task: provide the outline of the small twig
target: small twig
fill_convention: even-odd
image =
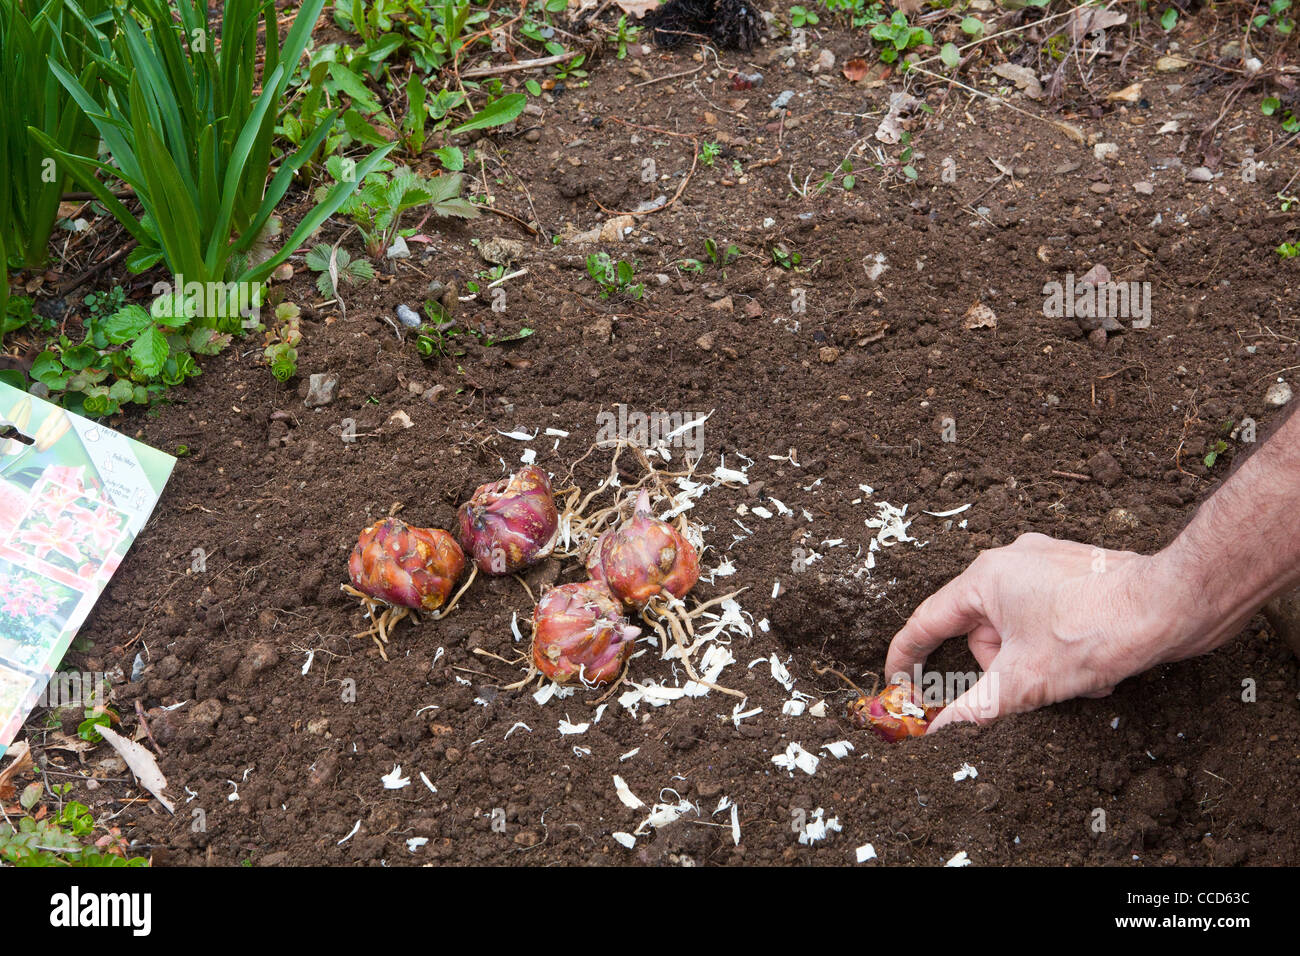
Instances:
[[[581,50],[573,50],[562,54],[520,61],[508,64],[480,67],[461,73],[462,78],[474,78],[501,74],[544,67],[565,61],[579,54]]]
[[[140,700],[137,698],[134,703],[137,716],[150,742],[158,753],[162,753],[162,749],[158,744],[152,733],[151,729],[146,717]]]

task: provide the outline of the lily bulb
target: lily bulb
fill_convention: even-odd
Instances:
[[[354,587],[374,599],[390,605],[432,612],[445,604],[466,567],[466,556],[451,534],[443,530],[411,527],[390,516],[363,530],[349,560],[349,574]]]
[[[532,652],[535,665],[542,674],[562,684],[576,678],[591,686],[606,684],[616,678],[631,653],[641,628],[627,624],[623,618],[621,605],[604,584],[595,580],[557,586],[544,594],[534,611]]]
[[[699,576],[699,561],[695,548],[673,525],[652,517],[648,492],[642,490],[634,516],[618,528],[607,531],[600,536],[587,559],[587,570],[593,579],[605,582],[612,593],[627,605],[640,608],[664,591],[680,599],[694,586]]]
[[[495,575],[509,574],[530,566],[550,554],[558,537],[559,519],[548,475],[537,466],[529,465],[508,478],[480,486],[458,513],[460,542],[481,571]]]

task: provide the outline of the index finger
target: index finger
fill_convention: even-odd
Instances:
[[[916,666],[923,664],[929,655],[949,638],[968,633],[980,624],[987,622],[976,586],[972,568],[968,568],[921,603],[891,641],[886,661],[885,678],[889,680],[901,673],[910,676]]]

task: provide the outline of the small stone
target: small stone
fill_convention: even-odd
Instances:
[[[819,351],[819,358],[822,363],[831,364],[837,361],[840,356],[840,349],[830,346],[824,346]]]
[[[1105,516],[1102,523],[1104,532],[1113,535],[1119,535],[1136,529],[1140,523],[1137,517],[1131,512],[1121,507],[1117,507],[1110,510]]]
[[[828,49],[822,49],[819,54],[814,68],[814,72],[825,72],[829,71],[834,67],[836,60],[834,53]]]
[[[1111,192],[1111,184],[1103,182],[1098,182],[1090,185],[1089,187],[1090,191],[1096,194],[1105,194]]]
[[[727,295],[711,303],[709,307],[715,311],[734,312],[734,304],[731,296]]]
[[[493,265],[508,266],[518,262],[522,259],[525,249],[524,243],[519,240],[501,237],[494,237],[478,244],[478,252],[481,258],[486,262]]]
[[[539,836],[534,830],[522,830],[513,837],[513,842],[522,847],[528,848],[536,845],[541,841]]]
[[[314,736],[323,736],[328,732],[330,725],[330,721],[326,718],[321,717],[311,720],[307,723],[307,729],[308,733]]]
[[[1143,180],[1133,183],[1133,188],[1135,192],[1141,195],[1152,195],[1154,191],[1153,183]]]
[[[1265,395],[1265,402],[1270,405],[1279,407],[1287,404],[1293,397],[1293,389],[1285,382],[1280,381],[1271,384]]]
[[[776,110],[784,109],[788,105],[795,95],[793,90],[783,90],[771,103],[771,109]]]
[[[1214,175],[1211,170],[1204,166],[1199,166],[1194,168],[1187,173],[1187,180],[1194,182],[1209,182],[1214,179]]]
[[[189,724],[193,727],[201,729],[210,729],[219,721],[223,711],[223,706],[220,701],[214,698],[206,700],[194,706],[189,713]]]
[[[629,214],[608,219],[600,228],[599,238],[600,242],[621,242],[634,225],[635,221]]]
[[[523,138],[526,142],[533,143],[537,143],[541,137],[541,129],[533,128],[524,133]]]
[[[309,376],[308,392],[304,401],[305,407],[312,408],[320,407],[330,404],[336,398],[339,381],[338,375],[331,373],[315,373]]]
[[[424,391],[422,395],[423,400],[432,404],[438,402],[441,396],[448,391],[447,385],[437,384]]]
[[[1088,341],[1090,346],[1099,352],[1106,348],[1108,334],[1106,329],[1100,325],[1091,330],[1088,335]]]
[[[1099,161],[1104,162],[1112,160],[1117,158],[1120,150],[1118,144],[1110,142],[1099,142],[1094,145],[1094,157]]]
[[[405,259],[410,258],[411,254],[404,237],[398,236],[386,251],[387,258],[392,259]]]
[[[711,351],[714,345],[715,339],[715,333],[711,331],[701,335],[695,340],[695,344],[704,351]]]
[[[419,314],[404,304],[399,304],[396,308],[396,314],[399,321],[405,328],[416,328],[423,324]]]

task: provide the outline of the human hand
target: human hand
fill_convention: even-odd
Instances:
[[[967,633],[969,647],[984,674],[930,723],[930,732],[960,720],[986,723],[1001,715],[1026,711],[1079,696],[1105,697],[1120,681],[1161,662],[1175,660],[1205,651],[1208,630],[1188,621],[1189,610],[1198,604],[1166,567],[1161,557],[1109,550],[1028,533],[1009,546],[982,552],[964,572],[920,604],[891,643],[885,667],[886,678],[914,680],[914,669],[948,638]]]

